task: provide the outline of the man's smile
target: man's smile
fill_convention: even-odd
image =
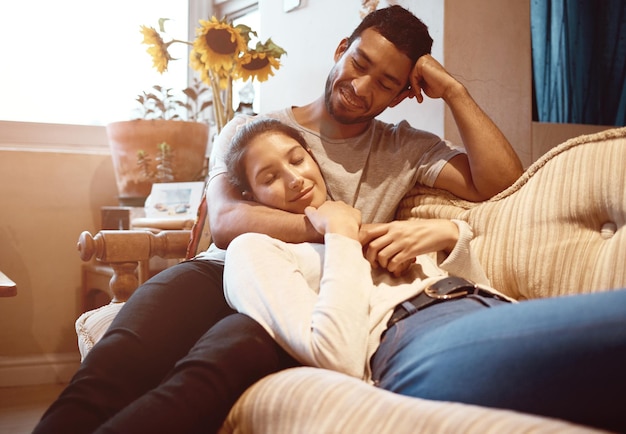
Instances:
[[[363,99],[354,94],[354,92],[350,90],[348,86],[341,86],[338,90],[344,105],[348,109],[356,109],[360,110],[366,108],[366,104]]]

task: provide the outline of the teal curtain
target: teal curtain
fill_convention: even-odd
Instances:
[[[622,126],[626,125],[626,0],[531,0],[531,24],[534,102],[534,119],[541,122],[575,123]]]

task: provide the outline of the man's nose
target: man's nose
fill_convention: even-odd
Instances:
[[[362,96],[366,94],[368,90],[371,85],[371,76],[365,75],[353,79],[351,84],[356,95]]]

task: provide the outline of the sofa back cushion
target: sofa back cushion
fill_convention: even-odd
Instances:
[[[475,238],[472,245],[494,287],[517,299],[526,299],[596,291],[626,286],[626,173],[626,128],[616,128],[596,134],[574,138],[554,148],[530,166],[515,184],[490,200],[478,204],[460,200],[443,192],[417,186],[399,206],[398,218],[456,218],[466,220],[474,228]]]

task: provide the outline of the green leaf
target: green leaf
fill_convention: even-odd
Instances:
[[[158,22],[159,24],[159,30],[161,33],[165,33],[165,29],[164,26],[166,21],[171,20],[168,18],[159,18]]]

